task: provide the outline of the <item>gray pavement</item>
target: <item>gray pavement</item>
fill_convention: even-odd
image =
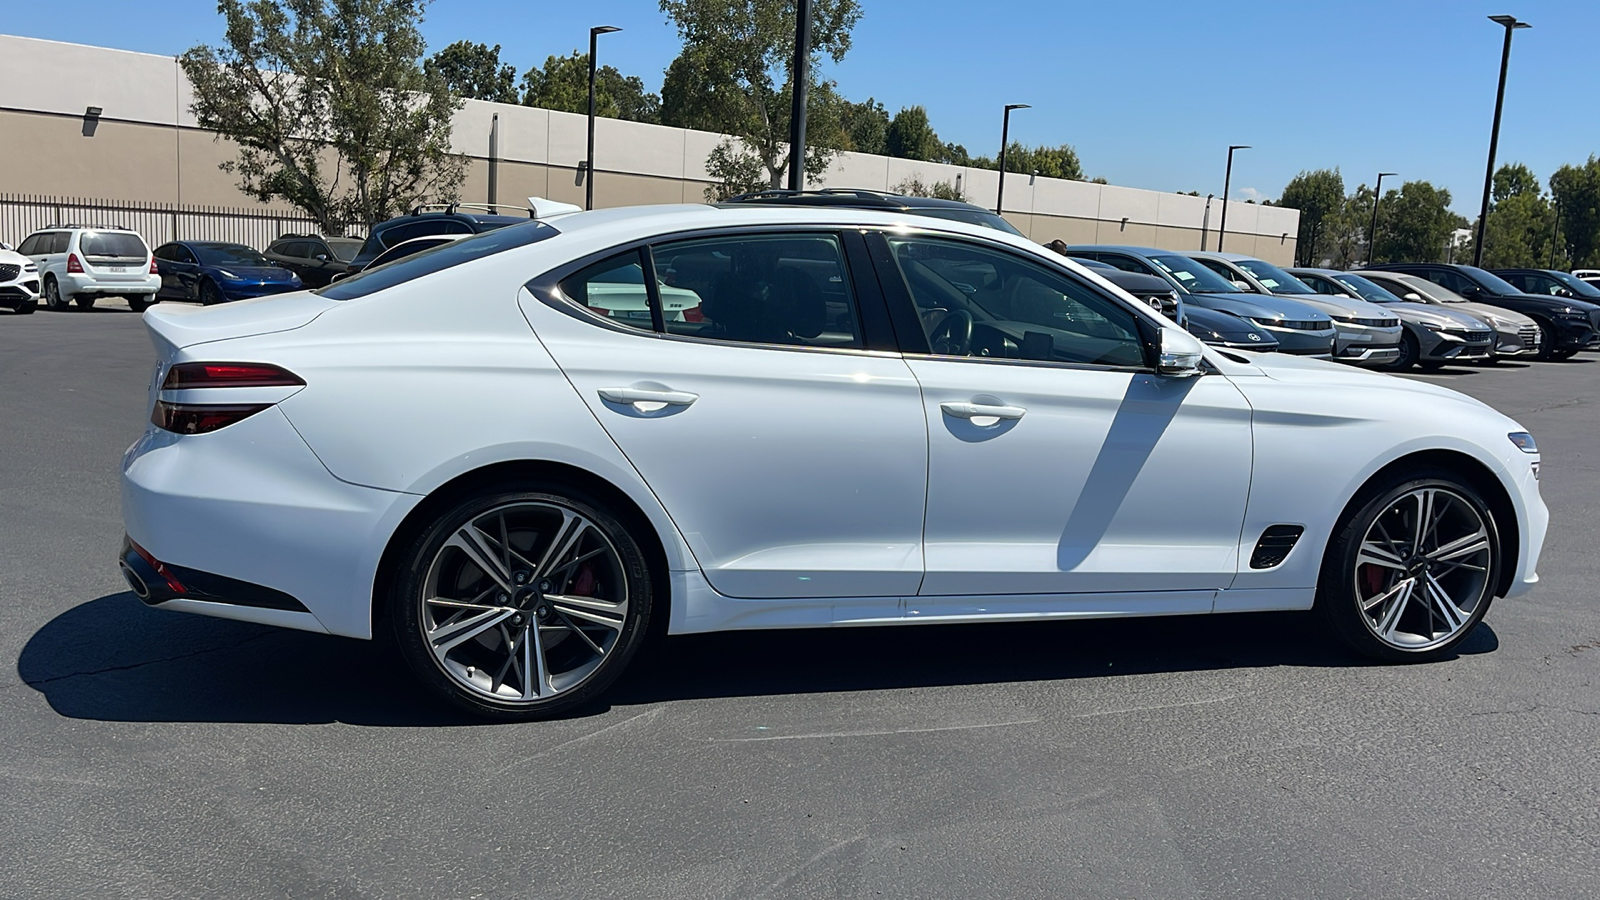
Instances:
[[[1600,354],[1564,363],[1446,371],[1426,378],[1473,394],[1518,418],[1539,438],[1552,523],[1538,590],[1496,606],[1455,659],[1427,666],[1374,666],[1331,647],[1303,614],[679,637],[621,684],[610,705],[564,721],[514,726],[469,723],[421,699],[406,675],[369,644],[144,609],[116,575],[118,456],[140,431],[152,353],[136,315],[108,310],[0,317],[0,657],[13,662],[0,678],[0,897],[976,898],[981,897],[1574,897],[1600,894],[1600,617],[1592,586],[1600,582],[1595,510],[1600,502]]]

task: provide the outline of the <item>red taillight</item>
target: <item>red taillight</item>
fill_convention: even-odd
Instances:
[[[703,313],[701,307],[696,306],[682,310],[682,314],[685,321],[696,323],[704,321]]]
[[[169,370],[162,386],[163,390],[239,387],[281,387],[302,386],[306,383],[297,376],[279,367],[267,364],[245,363],[179,363]]]
[[[304,381],[292,373],[274,365],[257,363],[180,363],[170,368],[162,384],[162,391],[229,388],[290,387],[304,386]],[[157,400],[150,420],[159,428],[179,434],[202,434],[213,432],[249,417],[269,407],[272,403],[179,403]]]
[[[164,430],[180,434],[201,434],[213,432],[242,420],[263,410],[269,408],[270,404],[182,404],[157,401],[152,416],[152,422]]]
[[[160,274],[156,259],[152,256],[150,263],[148,272],[151,274]]]
[[[66,266],[66,272],[82,274],[84,271],[83,265],[75,253],[69,254]]]

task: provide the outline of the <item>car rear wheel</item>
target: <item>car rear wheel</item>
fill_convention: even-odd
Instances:
[[[87,310],[92,309],[95,305],[96,299],[93,294],[78,294],[72,299],[79,310]]]
[[[131,295],[125,298],[130,310],[135,313],[141,313],[150,306],[152,301],[148,298],[137,295]]]
[[[47,306],[54,311],[67,311],[70,306],[68,299],[62,295],[59,285],[54,276],[50,275],[46,277],[44,284],[44,294]]]
[[[390,610],[396,639],[411,668],[437,695],[474,714],[509,720],[529,720],[553,716],[590,702],[608,688],[637,652],[647,633],[653,598],[648,562],[626,527],[601,503],[567,487],[543,485],[527,490],[490,490],[463,502],[436,518],[413,542],[394,581]]]
[[[1429,661],[1445,656],[1475,628],[1491,604],[1500,564],[1498,533],[1492,512],[1474,488],[1452,473],[1431,471],[1396,477],[1370,496],[1370,500],[1344,522],[1325,553],[1315,606],[1340,637],[1357,652],[1388,661]]]

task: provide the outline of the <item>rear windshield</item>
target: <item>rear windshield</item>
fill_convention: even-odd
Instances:
[[[128,232],[112,232],[84,231],[80,238],[80,248],[86,256],[98,258],[116,258],[143,259],[149,251],[142,239],[136,234]]]
[[[363,241],[359,239],[337,238],[329,238],[324,241],[332,253],[339,261],[346,262],[352,261],[363,245]]]
[[[560,233],[545,222],[528,221],[447,243],[377,268],[370,268],[349,278],[335,282],[314,292],[337,301],[359,298],[414,279],[515,248],[542,241]]]
[[[232,265],[248,267],[264,267],[272,265],[259,252],[247,246],[241,245],[197,245],[194,249],[201,262],[210,265]]]

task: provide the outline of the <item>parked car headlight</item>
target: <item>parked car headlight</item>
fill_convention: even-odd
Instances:
[[[1570,307],[1566,307],[1556,311],[1555,315],[1562,318],[1585,320],[1588,318],[1588,314],[1584,311]]]
[[[1507,435],[1511,442],[1524,452],[1531,454],[1538,452],[1536,443],[1532,435],[1526,432],[1517,432]]]
[[[225,269],[218,269],[217,271],[220,276],[226,280],[239,280],[239,276]]]

